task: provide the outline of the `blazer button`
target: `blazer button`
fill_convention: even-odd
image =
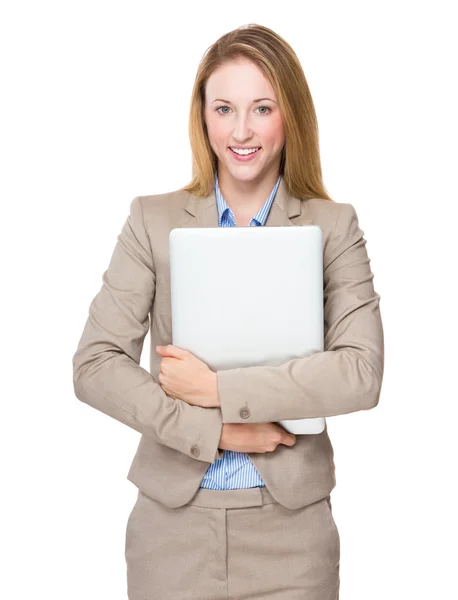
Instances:
[[[247,419],[251,414],[250,410],[248,408],[244,408],[240,410],[240,415],[243,419]]]
[[[198,446],[196,445],[194,445],[191,447],[191,451],[192,455],[198,457],[200,455],[200,451]]]

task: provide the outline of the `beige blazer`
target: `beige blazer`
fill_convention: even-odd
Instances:
[[[103,274],[101,288],[90,304],[88,317],[73,359],[73,379],[75,395],[80,400],[143,434],[126,478],[146,494],[169,507],[178,507],[187,503],[197,491],[208,466],[223,455],[218,446],[223,423],[257,423],[322,416],[326,417],[374,408],[379,402],[384,366],[384,340],[378,295],[375,290],[364,236],[353,205],[320,199],[300,199],[289,195],[282,177],[265,226],[319,225],[323,233],[324,303],[324,352],[290,360],[278,366],[257,366],[218,371],[217,378],[221,407],[203,408],[167,396],[158,382],[161,357],[155,350],[156,345],[172,344],[169,256],[169,232],[176,227],[218,227],[218,215],[214,190],[204,199],[182,190],[161,194],[135,197],[130,204],[130,212],[118,237],[108,268]],[[326,429],[320,434],[298,436],[293,448],[280,444],[274,452],[248,454],[274,498],[287,508],[295,509],[317,501],[330,494],[336,483],[333,448]],[[139,365],[144,339],[149,329],[151,338],[150,373]]]

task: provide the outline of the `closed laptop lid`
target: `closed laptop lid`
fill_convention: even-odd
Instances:
[[[314,225],[282,227],[176,228],[170,232],[170,249],[172,332],[173,344],[189,351],[203,361],[214,371],[260,365],[279,365],[292,359],[324,351],[322,230]],[[279,425],[292,434],[319,434],[325,429],[325,417],[280,420]]]

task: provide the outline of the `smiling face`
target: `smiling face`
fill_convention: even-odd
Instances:
[[[255,64],[245,59],[236,59],[223,65],[213,72],[206,83],[204,116],[207,127],[210,144],[218,159],[218,176],[227,179],[233,179],[239,182],[258,183],[268,176],[278,177],[281,159],[281,152],[285,142],[283,123],[275,91],[268,80]],[[256,153],[239,157],[230,147],[261,148]]]

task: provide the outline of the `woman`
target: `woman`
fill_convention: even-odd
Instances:
[[[251,24],[226,34],[208,49],[199,66],[191,101],[190,136],[193,155],[193,178],[191,184],[170,193],[134,198],[99,292],[90,305],[88,319],[73,360],[76,397],[143,434],[127,478],[138,487],[138,496],[127,523],[125,550],[129,599],[208,600],[256,598],[333,600],[339,597],[340,537],[331,510],[330,494],[336,483],[332,446],[326,429],[318,435],[293,436],[274,423],[284,418],[325,417],[375,407],[379,402],[384,364],[383,334],[378,295],[375,291],[365,241],[353,205],[333,202],[322,183],[316,115],[305,77],[294,51],[281,37],[266,27]],[[317,223],[323,231],[325,351],[277,365],[214,371],[187,350],[172,346],[168,236],[174,227],[261,226],[301,225]],[[143,342],[150,326],[151,340],[150,374],[139,366]]]

